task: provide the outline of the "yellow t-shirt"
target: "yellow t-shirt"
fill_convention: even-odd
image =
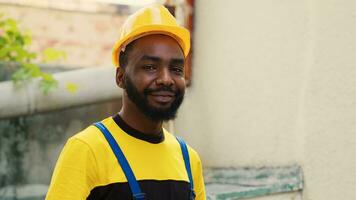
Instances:
[[[132,194],[124,174],[111,148],[103,135],[96,126],[91,126],[69,139],[62,151],[55,168],[47,195],[46,200],[69,200],[92,199],[99,200],[103,199],[108,200],[121,200],[132,199]],[[176,138],[164,129],[160,139],[152,138],[147,138],[136,130],[131,128],[117,115],[114,118],[110,117],[102,121],[105,126],[113,136],[123,152],[142,190],[146,195],[147,199],[152,200],[185,200],[189,199],[189,179],[186,170],[183,157],[180,146]],[[205,193],[201,162],[199,156],[192,148],[188,146],[196,200],[205,200]]]

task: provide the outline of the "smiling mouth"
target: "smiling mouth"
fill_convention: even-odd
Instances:
[[[173,100],[175,96],[176,95],[172,92],[166,91],[156,91],[158,92],[153,92],[149,94],[153,99],[155,101],[161,104],[165,104],[173,101]]]

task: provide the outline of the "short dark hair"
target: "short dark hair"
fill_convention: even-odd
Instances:
[[[119,59],[120,67],[123,69],[125,69],[128,63],[128,56],[133,47],[134,41],[133,41],[126,45],[126,46],[124,51],[120,51],[118,58]]]

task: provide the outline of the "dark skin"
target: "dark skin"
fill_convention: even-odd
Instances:
[[[128,60],[126,68],[118,68],[116,75],[116,82],[124,91],[122,99],[122,107],[119,114],[124,121],[130,126],[146,134],[153,135],[159,134],[162,128],[163,121],[154,121],[141,112],[141,110],[128,97],[125,87],[124,77],[128,75],[141,94],[145,88],[156,89],[164,86],[168,86],[175,90],[179,89],[184,92],[185,90],[184,65],[185,61],[183,51],[175,40],[169,36],[163,35],[148,35],[134,41],[132,48],[128,54]],[[149,105],[159,109],[164,109],[169,107],[175,98],[173,94],[169,92],[159,92],[148,95],[148,99]]]

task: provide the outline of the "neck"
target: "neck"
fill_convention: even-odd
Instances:
[[[130,101],[125,101],[125,98],[123,98],[123,105],[119,113],[120,116],[128,125],[137,130],[148,135],[157,135],[161,133],[163,121],[154,121],[148,117],[139,110],[136,105],[135,105]]]

